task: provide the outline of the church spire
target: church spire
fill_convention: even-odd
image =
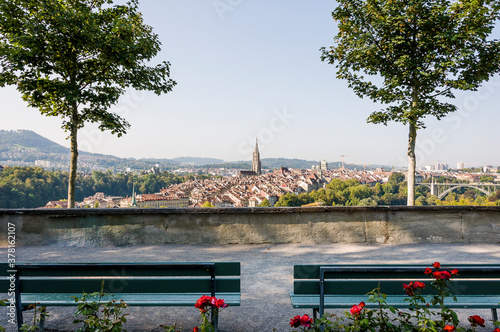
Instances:
[[[261,175],[261,166],[260,155],[258,147],[258,141],[256,138],[256,143],[254,153],[253,151],[252,170],[257,175]]]

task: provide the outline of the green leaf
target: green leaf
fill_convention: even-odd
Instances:
[[[109,110],[129,88],[152,91],[157,94],[169,93],[177,83],[170,78],[170,65],[167,61],[152,67],[147,65],[160,51],[160,40],[152,28],[144,23],[135,0],[122,5],[112,5],[112,1],[92,0],[61,0],[55,1],[18,0],[0,2],[0,86],[14,85],[28,106],[36,108],[45,116],[57,116],[63,120],[63,129],[69,132],[72,142],[72,162],[70,166],[69,206],[73,208],[77,159],[76,139],[78,130],[88,123],[97,123],[99,128],[120,136],[126,133],[130,125],[125,119]]]
[[[334,38],[335,46],[321,48],[321,60],[337,66],[337,78],[345,80],[354,93],[361,98],[366,97],[386,108],[373,111],[366,122],[386,125],[391,121],[399,122],[409,126],[408,155],[416,165],[415,154],[416,130],[425,127],[424,118],[431,115],[439,120],[457,110],[456,106],[446,102],[444,98],[453,98],[456,90],[476,90],[484,82],[500,71],[500,40],[489,38],[499,18],[500,5],[493,0],[479,1],[451,2],[447,0],[426,1],[388,0],[338,0],[332,15],[338,26],[338,33]],[[408,184],[409,205],[413,205],[415,188],[413,178]],[[413,165],[408,171],[415,173]]]

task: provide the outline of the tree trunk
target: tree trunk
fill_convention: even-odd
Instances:
[[[417,132],[417,127],[414,122],[410,122],[409,125],[408,155],[408,164],[407,187],[407,206],[415,206],[415,183],[416,163],[415,148],[416,144]]]
[[[68,208],[75,208],[75,194],[76,180],[77,170],[78,148],[77,140],[78,120],[78,112],[77,107],[78,106],[74,105],[72,114],[70,134],[71,148],[71,154],[70,167],[68,189]]]

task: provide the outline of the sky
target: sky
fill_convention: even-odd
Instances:
[[[227,161],[251,160],[256,138],[259,142],[261,158],[291,158],[335,162],[345,155],[345,163],[390,165],[400,167],[407,165],[407,148],[408,128],[399,123],[390,123],[386,126],[366,123],[367,116],[383,107],[356,96],[346,82],[335,77],[336,67],[320,60],[320,48],[331,46],[338,27],[330,15],[336,4],[330,0],[250,0],[140,0],[140,8],[146,24],[150,25],[159,36],[163,48],[154,61],[170,61],[171,76],[177,83],[172,92],[160,96],[147,92],[128,91],[112,110],[126,118],[132,126],[122,138],[98,130],[96,125],[87,124],[79,133],[79,148],[84,151],[136,158],[172,158],[186,156],[218,158]],[[500,165],[499,129],[500,125],[500,76],[496,75],[477,92],[457,92],[453,102],[460,109],[440,121],[430,118],[425,120],[427,127],[417,133],[417,165],[422,166],[442,162],[456,168],[457,162],[464,162],[466,166]],[[29,129],[64,146],[70,146],[60,118],[42,116],[37,109],[28,108],[14,87],[0,88],[0,130]]]

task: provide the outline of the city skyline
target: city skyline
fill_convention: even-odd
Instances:
[[[139,4],[146,23],[152,26],[162,42],[162,52],[154,61],[171,61],[172,78],[179,83],[170,94],[159,97],[151,93],[128,92],[114,109],[133,125],[128,133],[121,138],[97,130],[95,126],[87,125],[79,133],[79,147],[83,151],[138,158],[172,158],[186,156],[219,158],[228,161],[248,160],[252,153],[257,137],[262,158],[276,157],[336,161],[346,154],[346,163],[406,166],[407,127],[392,122],[387,126],[367,124],[366,119],[372,111],[384,107],[355,96],[346,83],[335,78],[335,67],[321,62],[319,48],[332,45],[337,28],[330,14],[335,5],[329,1],[303,2],[226,1],[220,0],[189,3],[144,0]],[[500,112],[495,112],[500,101],[500,79],[497,75],[477,92],[456,93],[456,99],[451,101],[460,108],[441,121],[426,119],[427,128],[419,131],[417,141],[417,161],[419,166],[431,165],[438,161],[454,167],[458,162],[500,165],[500,155],[496,144]],[[61,119],[44,117],[35,109],[28,109],[15,89],[0,88],[2,102],[0,130],[30,129],[64,146],[70,146],[61,128]]]

